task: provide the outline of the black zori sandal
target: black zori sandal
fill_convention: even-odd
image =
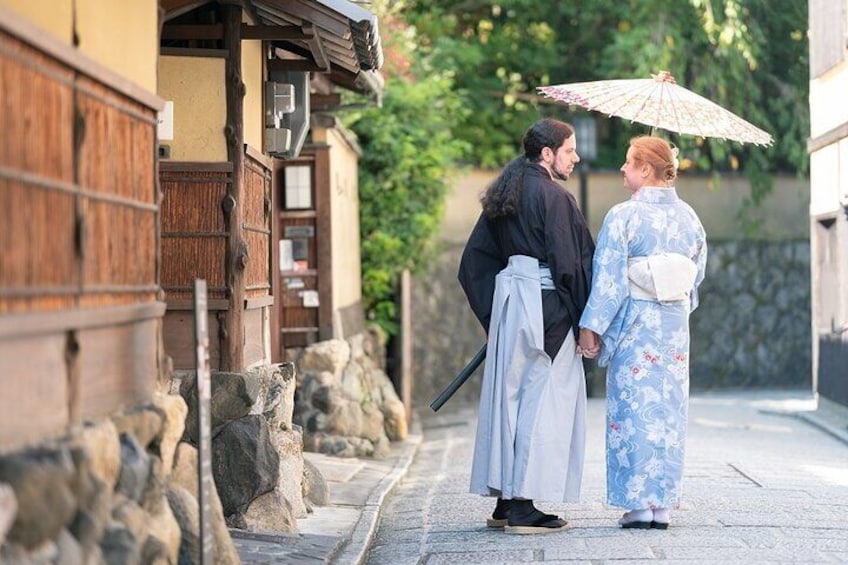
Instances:
[[[508,522],[507,517],[508,511],[513,500],[498,498],[497,501],[496,506],[492,514],[492,517],[487,519],[486,524],[488,528],[502,528],[506,526]]]
[[[508,516],[508,522],[504,529],[504,533],[517,534],[531,534],[546,533],[563,530],[567,525],[567,521],[560,518],[554,515],[544,513],[535,508],[531,500],[516,500],[511,507]]]

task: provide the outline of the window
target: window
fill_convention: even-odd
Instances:
[[[312,168],[306,164],[302,166],[289,166],[285,168],[284,186],[284,205],[285,209],[309,209],[313,207],[312,188]]]

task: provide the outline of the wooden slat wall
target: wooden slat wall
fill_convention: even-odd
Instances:
[[[244,193],[244,236],[247,243],[250,257],[245,271],[246,281],[246,297],[251,298],[270,295],[271,283],[270,277],[271,269],[270,239],[271,203],[271,173],[268,167],[248,155],[245,160]]]
[[[74,245],[75,211],[78,189],[74,183],[73,152],[73,72],[10,36],[0,33],[0,82],[4,101],[0,117],[0,196],[0,314],[68,308],[74,305],[79,284],[76,253]]]
[[[11,27],[0,30],[0,80],[2,84],[0,120],[0,367],[0,451],[66,431],[66,427],[149,399],[159,374],[159,334],[164,306],[158,302],[158,205],[155,150],[156,98],[146,93],[140,97],[127,94],[120,79],[90,62],[62,53],[54,57],[39,49],[40,39],[23,32],[20,40]]]
[[[222,208],[222,202],[227,192],[227,184],[232,181],[230,173],[222,170],[221,164],[209,164],[209,171],[198,170],[203,164],[162,163],[160,182],[163,195],[162,212],[162,286],[169,301],[192,299],[193,280],[199,278],[206,279],[210,299],[226,299],[225,256],[228,237],[225,229]]]
[[[165,346],[177,369],[194,368],[193,321],[185,309],[192,298],[192,285],[195,278],[205,278],[209,289],[210,307],[210,367],[215,370],[227,366],[224,336],[229,309],[226,303],[228,296],[226,273],[226,262],[229,239],[223,208],[233,176],[231,163],[194,163],[162,162],[160,168],[160,184],[163,192],[162,211],[162,284],[169,306],[164,329]],[[271,274],[271,171],[264,158],[249,151],[245,154],[241,210],[242,233],[247,246],[249,259],[243,272],[246,302],[271,295]],[[269,328],[267,311],[263,311],[244,319],[244,351],[246,365],[271,358],[267,345]],[[267,310],[270,304],[258,307]]]

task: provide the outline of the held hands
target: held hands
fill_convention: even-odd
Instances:
[[[597,334],[590,330],[585,328],[580,328],[577,350],[577,353],[587,358],[595,358],[599,354],[600,346],[600,341]]]

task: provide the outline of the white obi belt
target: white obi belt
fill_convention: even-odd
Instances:
[[[690,259],[684,255],[676,253],[660,253],[647,256],[635,257],[628,259],[628,275],[630,286],[631,297],[635,299],[656,300],[663,302],[671,302],[687,300],[696,278],[698,269],[696,264]]]

